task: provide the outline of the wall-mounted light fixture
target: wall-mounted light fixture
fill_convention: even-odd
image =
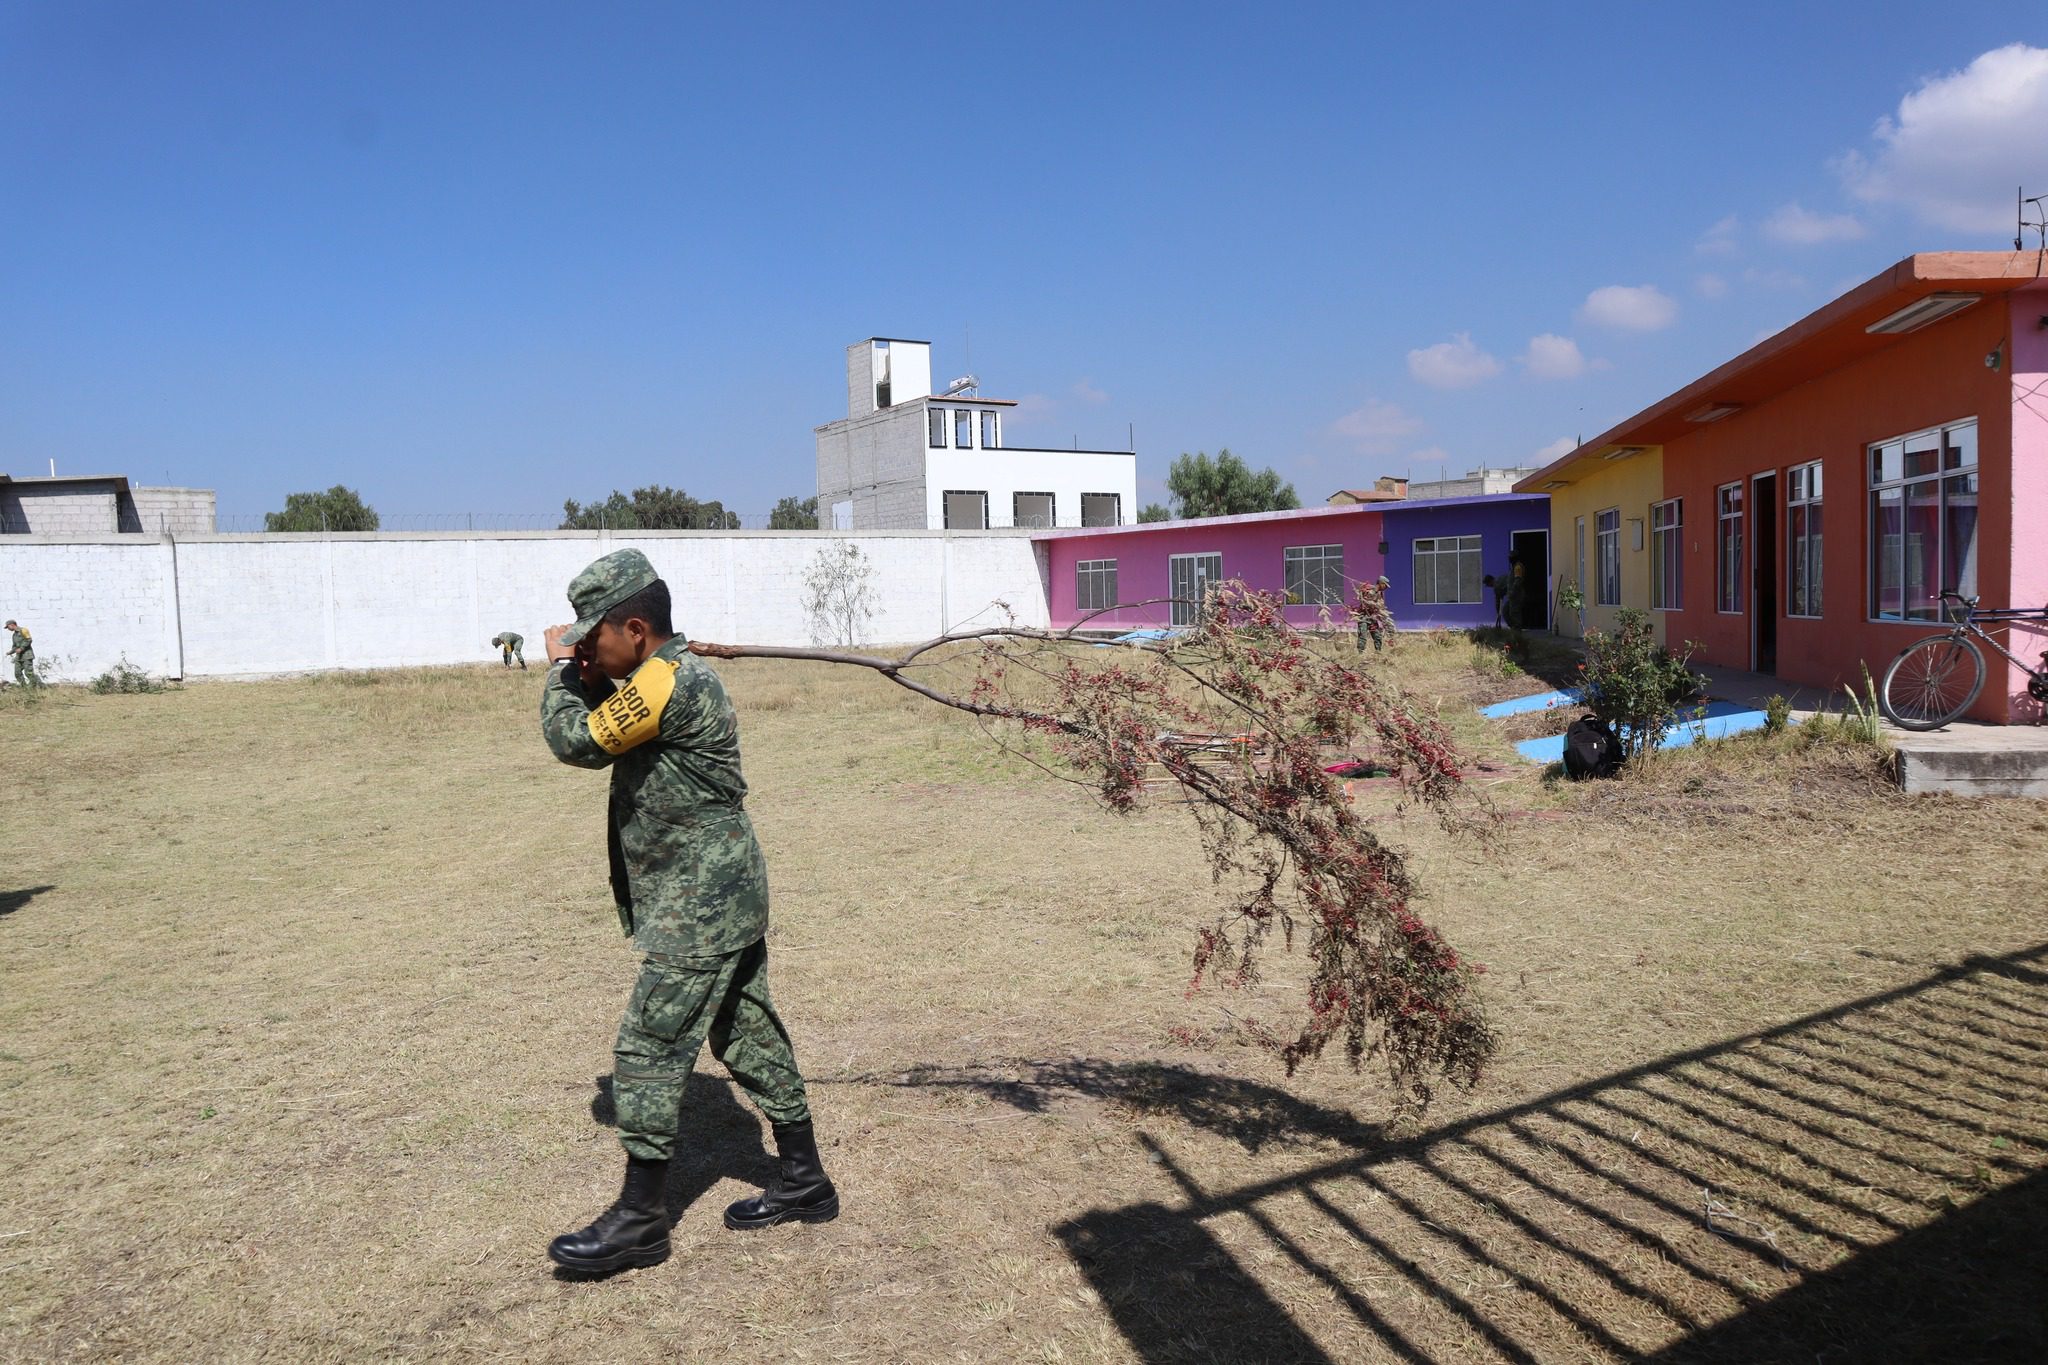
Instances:
[[[1605,460],[1611,461],[1625,459],[1644,453],[1647,447],[1638,445],[1631,445],[1617,447],[1601,456]]]
[[[1378,552],[1383,558],[1389,551],[1389,542],[1383,540],[1378,542],[1377,547]]]
[[[1545,491],[1554,491],[1570,485],[1571,480],[1554,479],[1546,482],[1544,486]]]
[[[1713,402],[1685,415],[1684,420],[1698,424],[1708,423],[1720,420],[1741,410],[1742,404],[1733,402]]]
[[[1971,292],[1935,292],[1923,297],[1866,327],[1866,334],[1901,334],[1911,332],[1954,314],[1978,302],[1982,294]]]
[[[1986,354],[1984,361],[1986,368],[1995,371],[1999,370],[2002,362],[2002,350],[2003,342]]]

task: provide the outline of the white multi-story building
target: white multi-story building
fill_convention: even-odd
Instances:
[[[1015,447],[1005,439],[1004,422],[1015,401],[980,397],[975,384],[958,380],[943,393],[933,393],[929,342],[873,337],[847,347],[848,416],[815,429],[820,527],[844,530],[964,529],[1114,526],[1136,521],[1135,452]]]

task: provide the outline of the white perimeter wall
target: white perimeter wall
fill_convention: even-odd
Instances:
[[[15,617],[32,630],[40,661],[56,661],[59,680],[87,680],[124,657],[152,674],[189,677],[494,661],[489,638],[507,629],[526,636],[529,662],[542,658],[542,630],[568,618],[567,583],[591,559],[628,545],[643,551],[675,592],[676,625],[693,639],[783,645],[811,643],[802,607],[802,579],[817,553],[841,542],[855,543],[874,565],[877,611],[868,634],[877,642],[906,642],[1001,618],[995,603],[1006,602],[1020,625],[1044,626],[1048,618],[1044,575],[1031,539],[1021,534],[676,532],[632,536],[586,533],[206,537],[173,541],[144,536],[0,538],[0,618]]]
[[[1121,520],[1132,523],[1139,509],[1136,504],[1135,455],[1126,453],[1068,452],[1007,448],[995,450],[929,450],[926,455],[927,524],[936,528],[944,525],[944,494],[948,491],[986,491],[989,496],[989,520],[992,527],[1010,527],[1013,519],[1013,495],[1018,492],[1053,492],[1058,527],[1081,526],[1081,493],[1121,494]]]

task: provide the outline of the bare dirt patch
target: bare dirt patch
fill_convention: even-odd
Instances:
[[[2048,962],[2028,870],[2048,854],[2042,805],[1905,799],[1833,753],[1700,755],[1604,784],[1561,790],[1521,767],[1479,775],[1502,807],[1543,811],[1488,854],[1360,783],[1425,886],[1424,911],[1481,962],[1504,1050],[1478,1092],[1445,1096],[1420,1122],[1393,1114],[1375,1081],[1325,1062],[1290,1079],[1258,1049],[1175,1044],[1172,1030],[1290,1006],[1289,967],[1245,997],[1182,999],[1190,934],[1211,896],[1187,821],[1169,807],[1114,820],[1076,791],[991,752],[972,725],[869,678],[767,661],[728,665],[776,899],[770,959],[847,1211],[835,1224],[740,1236],[717,1215],[769,1177],[763,1126],[707,1058],[693,1083],[670,1199],[680,1218],[670,1263],[595,1284],[555,1280],[541,1249],[612,1196],[620,1163],[608,1120],[609,1040],[634,969],[604,890],[603,777],[554,765],[535,733],[540,673],[456,670],[208,686],[151,696],[59,695],[0,715],[7,873],[0,900],[0,1350],[15,1358],[401,1358],[1249,1360],[1997,1357],[2041,1336]],[[1404,639],[1393,659],[1485,755],[1505,742],[1469,717],[1470,665],[1452,649]]]

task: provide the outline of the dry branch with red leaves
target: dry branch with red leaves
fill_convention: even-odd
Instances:
[[[692,643],[692,650],[709,657],[801,658],[866,667],[925,697],[975,715],[1002,745],[1088,786],[1112,812],[1133,810],[1159,776],[1181,789],[1200,828],[1213,879],[1227,897],[1213,920],[1198,931],[1189,990],[1242,987],[1258,979],[1262,954],[1276,928],[1290,950],[1304,930],[1311,969],[1304,1017],[1284,1035],[1252,1018],[1236,1025],[1293,1068],[1338,1040],[1354,1068],[1377,1056],[1403,1099],[1426,1105],[1435,1081],[1474,1086],[1496,1045],[1475,986],[1481,966],[1466,961],[1411,909],[1416,890],[1401,854],[1377,837],[1327,768],[1331,751],[1365,745],[1411,796],[1454,825],[1485,830],[1484,804],[1461,799],[1461,761],[1442,726],[1368,662],[1318,648],[1284,620],[1282,599],[1228,582],[1211,590],[1195,626],[1177,637],[1098,648],[1064,633],[1003,625],[950,634],[890,656],[835,650]]]

